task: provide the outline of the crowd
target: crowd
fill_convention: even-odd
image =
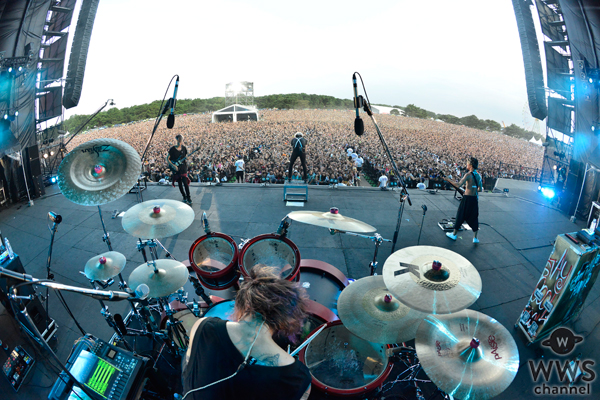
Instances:
[[[353,129],[354,111],[340,110],[261,110],[259,121],[228,123],[212,123],[210,114],[177,116],[175,127],[169,130],[161,123],[148,149],[144,167],[150,179],[156,181],[169,179],[170,174],[166,161],[167,150],[174,144],[177,133],[183,135],[189,153],[197,151],[188,158],[191,181],[219,180],[224,182],[235,180],[235,161],[241,159],[245,160],[245,182],[282,182],[286,176],[291,148],[290,141],[296,132],[302,132],[308,143],[306,151],[310,183],[340,183],[351,185],[356,183],[356,164],[352,158],[353,152],[362,158],[371,173],[388,175],[393,183],[395,178],[390,163],[369,117],[364,114],[365,130],[364,136],[357,136]],[[388,115],[375,115],[377,121],[401,174],[410,179],[420,181],[445,175],[455,179],[462,173],[460,167],[465,167],[467,156],[473,156],[479,159],[479,170],[483,177],[497,177],[502,165],[520,166],[528,170],[542,167],[543,148],[523,140],[503,135],[437,121]],[[128,142],[142,155],[155,121],[142,122],[83,133],[74,138],[69,145],[69,150],[82,143],[97,138],[113,138]],[[292,179],[301,179],[302,171],[298,160]]]

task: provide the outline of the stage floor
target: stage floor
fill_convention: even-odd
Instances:
[[[532,398],[534,382],[529,371],[528,360],[539,360],[541,344],[526,346],[523,336],[513,327],[534,288],[552,248],[552,243],[557,234],[580,230],[583,223],[572,223],[567,216],[552,208],[530,183],[501,180],[496,188],[511,187],[508,196],[502,193],[485,193],[480,195],[480,244],[473,245],[471,231],[461,232],[455,242],[451,241],[438,226],[439,220],[454,217],[458,204],[452,192],[409,191],[413,205],[405,208],[396,250],[416,245],[423,221],[420,244],[447,248],[467,258],[479,271],[483,284],[481,297],[471,308],[499,320],[513,335],[519,347],[521,367],[513,383],[498,399]],[[201,222],[202,211],[207,213],[211,229],[231,236],[237,241],[276,231],[280,221],[287,213],[297,210],[327,211],[331,207],[338,207],[341,214],[372,224],[384,238],[393,239],[399,208],[399,193],[371,188],[345,188],[309,187],[309,201],[302,207],[285,205],[282,185],[264,187],[247,184],[226,184],[220,187],[199,185],[191,187],[195,220],[187,230],[162,242],[178,261],[186,260],[191,244],[204,233]],[[51,267],[57,282],[89,288],[89,281],[80,273],[89,259],[108,250],[102,239],[103,234],[97,207],[84,207],[68,202],[54,185],[45,197],[35,200],[34,206],[16,205],[0,211],[0,229],[20,257],[27,273],[39,279],[46,278],[46,262],[50,238],[47,217],[50,210],[63,216],[55,238]],[[302,258],[325,261],[339,269],[350,278],[359,279],[369,274],[369,264],[373,257],[374,243],[367,239],[338,234],[331,236],[328,229],[292,222],[288,236],[299,248]],[[21,344],[38,360],[35,369],[17,395],[5,379],[0,377],[0,390],[4,399],[45,399],[56,378],[41,355],[19,331],[14,321],[0,305],[0,338],[12,348]],[[144,262],[136,246],[136,239],[123,231],[120,218],[111,218],[114,210],[125,211],[136,204],[136,194],[128,194],[119,199],[101,207],[114,250],[126,255],[127,263],[123,275],[126,279],[134,268]],[[600,360],[600,350],[596,345],[600,337],[600,331],[595,329],[600,321],[600,284],[592,289],[580,317],[570,325],[585,341],[576,348],[584,359]],[[113,332],[101,315],[98,301],[73,293],[63,294],[83,330],[108,341]],[[62,362],[66,361],[74,341],[82,334],[52,293],[48,313],[58,324],[56,351]],[[181,199],[178,189],[170,186],[151,185],[143,193],[144,199]],[[379,251],[379,273],[391,250],[391,243],[383,243]],[[112,314],[125,312],[127,305],[123,302],[109,304]],[[591,389],[598,391],[600,386],[596,380]],[[414,392],[402,393],[408,398],[414,398]],[[423,219],[422,205],[429,209]],[[0,363],[7,357],[0,351]]]

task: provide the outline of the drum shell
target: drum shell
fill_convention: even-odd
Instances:
[[[192,268],[196,273],[201,284],[206,287],[213,290],[223,290],[237,284],[240,274],[238,268],[238,262],[239,254],[237,244],[230,236],[216,232],[212,232],[202,236],[195,241],[190,248],[189,253],[189,261]],[[228,265],[223,269],[216,271],[210,271],[199,266],[195,254],[203,246],[209,242],[216,243],[228,244],[231,251],[231,259]]]
[[[241,274],[245,277],[249,276],[248,271],[257,264],[265,264],[272,267],[278,267],[282,268],[284,266],[272,265],[274,261],[268,258],[258,259],[253,263],[249,263],[250,259],[250,251],[260,248],[265,251],[265,246],[270,246],[269,252],[280,253],[275,244],[283,245],[286,250],[288,257],[287,261],[293,261],[293,266],[290,262],[292,269],[290,273],[283,277],[285,280],[296,282],[300,279],[300,262],[301,260],[299,248],[289,239],[275,234],[264,234],[255,237],[248,241],[242,248],[239,254],[238,263]],[[289,260],[292,256],[294,260]]]
[[[393,363],[386,354],[386,349],[390,348],[390,345],[381,345],[368,342],[354,335],[344,327],[342,321],[338,320],[337,321],[329,322],[324,330],[314,340],[318,340],[320,336],[328,334],[327,330],[333,328],[341,326],[347,334],[351,335],[357,340],[363,342],[368,345],[381,347],[380,352],[383,358],[387,361],[378,377],[367,384],[347,389],[337,388],[319,381],[311,372],[313,387],[317,390],[333,397],[361,397],[382,386],[389,375],[393,367]],[[313,341],[298,353],[299,360],[306,365],[306,354],[310,349]],[[311,334],[315,333],[316,329]]]
[[[322,261],[313,259],[302,259],[300,265],[300,284],[306,291],[310,299],[330,309],[333,313],[337,315],[337,301],[341,292],[349,283],[347,277],[338,269],[332,265]]]

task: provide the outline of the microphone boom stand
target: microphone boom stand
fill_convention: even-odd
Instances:
[[[399,209],[396,229],[394,235],[392,242],[392,248],[391,252],[393,254],[399,233],[404,209],[404,202],[406,199],[411,207],[412,204],[403,179],[400,174],[398,169],[381,131],[380,130],[367,101],[364,104],[364,110],[370,117],[375,127],[380,140],[385,150],[400,184],[401,189],[399,202],[401,203]]]

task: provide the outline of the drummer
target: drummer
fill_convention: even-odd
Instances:
[[[307,304],[305,291],[298,284],[280,278],[274,268],[259,264],[252,268],[237,292],[233,317],[240,322],[232,322],[213,317],[199,319],[190,331],[190,344],[183,362],[183,395],[185,399],[297,399],[307,399],[310,393],[311,376],[308,368],[277,345],[272,336],[278,333],[291,337],[300,331],[306,316]]]

